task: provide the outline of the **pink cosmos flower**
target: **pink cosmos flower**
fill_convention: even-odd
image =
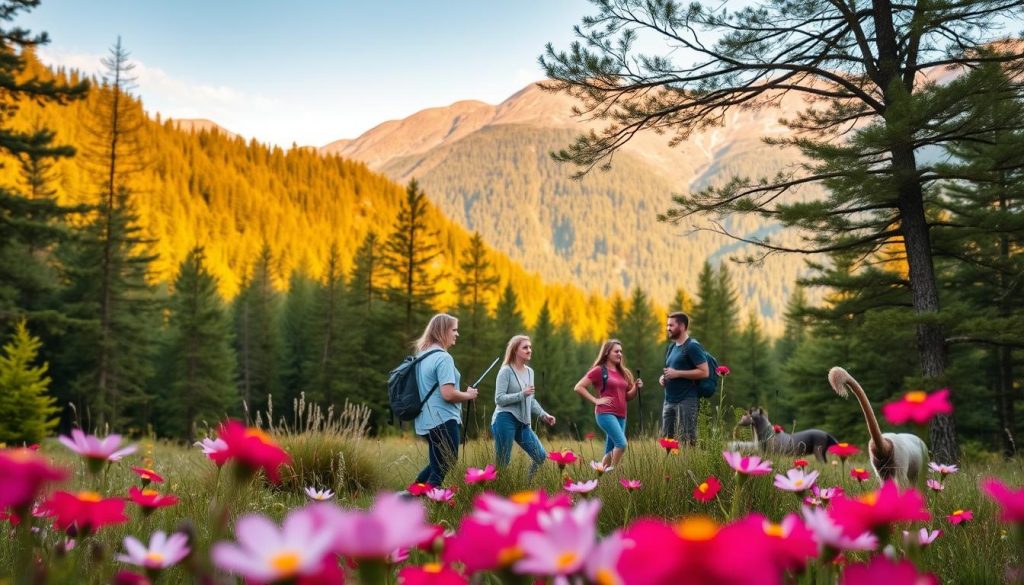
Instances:
[[[870,473],[866,469],[862,468],[852,468],[850,472],[850,476],[860,482],[870,479]]]
[[[934,462],[930,462],[929,467],[932,472],[938,473],[941,481],[945,480],[946,476],[957,473],[959,470],[956,465],[945,465]]]
[[[924,497],[916,490],[911,488],[901,492],[894,481],[885,481],[881,490],[853,498],[845,496],[833,500],[831,511],[832,517],[851,534],[857,534],[863,531],[873,531],[896,522],[911,521],[928,521],[932,517],[925,505]]]
[[[932,479],[928,479],[926,482],[927,487],[934,491],[938,492],[944,490],[944,484],[939,481]]]
[[[716,369],[716,373],[720,376],[728,376],[731,372],[730,368],[725,365],[719,365]]]
[[[954,525],[958,525],[973,520],[973,512],[969,510],[958,509],[947,516],[948,521]]]
[[[68,474],[61,469],[50,466],[45,459],[29,449],[1,449],[0,454],[0,485],[0,513],[9,508],[16,510],[29,507],[39,491],[48,483],[64,480]]]
[[[272,583],[320,573],[325,558],[330,554],[334,538],[339,531],[318,529],[313,515],[307,507],[290,511],[280,527],[266,517],[259,515],[246,515],[239,519],[235,527],[237,542],[217,542],[212,549],[212,560],[217,567],[229,573],[239,575],[248,580],[265,583]]]
[[[84,492],[72,493],[58,490],[42,506],[47,516],[54,517],[54,526],[60,530],[66,530],[74,525],[77,529],[79,535],[84,536],[104,526],[123,523],[128,521],[128,517],[124,513],[125,500],[118,498],[104,499],[101,495],[95,492]]]
[[[1013,490],[996,478],[988,478],[982,482],[982,488],[988,497],[996,502],[1001,507],[1000,521],[1007,522],[1024,523],[1024,487]]]
[[[636,480],[623,478],[618,481],[627,491],[632,491],[640,489],[642,486],[641,480]]]
[[[813,471],[806,473],[799,469],[794,468],[786,472],[786,475],[776,474],[774,484],[780,490],[798,493],[804,492],[811,488],[815,483],[818,476],[818,471]]]
[[[206,438],[201,441],[194,443],[194,446],[201,448],[204,454],[219,467],[223,465],[228,460],[228,445],[221,439],[216,439]]]
[[[466,470],[465,481],[468,484],[473,484],[481,482],[487,482],[497,480],[497,473],[494,465],[489,464],[483,469],[471,467]]]
[[[590,481],[578,482],[567,481],[562,488],[571,493],[584,494],[589,493],[598,487],[598,480],[588,480]]]
[[[712,501],[717,495],[721,488],[721,483],[715,476],[709,476],[707,479],[696,487],[693,492],[693,497],[698,501],[705,503]]]
[[[408,500],[394,493],[380,493],[369,510],[341,509],[331,506],[323,509],[327,517],[323,522],[334,529],[335,534],[333,544],[335,552],[358,559],[385,559],[398,548],[416,546],[435,537],[436,529],[426,522],[426,510],[420,500]]]
[[[312,500],[321,502],[330,500],[334,497],[334,493],[331,489],[318,490],[314,487],[310,486],[303,489],[305,493]]]
[[[828,446],[827,453],[835,455],[845,462],[846,459],[859,453],[861,451],[857,446],[844,442]]]
[[[904,543],[908,544],[912,544],[923,547],[929,545],[934,542],[937,538],[943,534],[943,530],[935,530],[929,531],[929,529],[923,527],[916,533],[912,533],[906,530],[902,531]]]
[[[844,494],[842,487],[836,486],[829,488],[822,488],[816,484],[811,488],[813,495],[826,503],[836,497],[840,496]]]
[[[877,585],[883,583],[887,585],[938,585],[939,581],[934,575],[919,573],[913,563],[907,560],[893,561],[882,555],[877,555],[867,564],[857,564],[847,566],[838,585]]]
[[[446,488],[432,488],[425,493],[425,496],[432,501],[440,503],[448,503],[454,498],[455,494],[453,490]]]
[[[772,472],[772,466],[771,462],[754,455],[748,456],[744,456],[738,452],[723,451],[723,456],[728,464],[738,473],[748,475],[763,475]]]
[[[622,555],[634,546],[634,542],[624,538],[620,530],[616,530],[599,542],[588,558],[585,564],[584,572],[590,582],[602,585],[625,585],[625,581],[618,572],[617,566]]]
[[[464,585],[468,582],[467,578],[450,567],[437,563],[428,563],[422,566],[407,566],[401,569],[398,574],[398,583],[402,585]]]
[[[591,461],[590,465],[594,471],[595,471],[600,475],[607,471],[607,466],[600,462],[596,461]]]
[[[944,388],[930,394],[923,391],[913,391],[906,393],[900,401],[887,404],[882,407],[883,414],[890,423],[896,425],[911,422],[918,424],[925,424],[937,415],[942,414],[948,415],[954,411],[949,399],[949,388]]]
[[[768,554],[778,565],[779,571],[786,571],[802,569],[810,558],[817,556],[818,552],[818,545],[813,534],[796,514],[789,514],[777,525],[761,515],[753,514],[740,521],[737,526],[748,529],[752,532],[745,537],[750,540],[760,538],[769,549]]]
[[[582,569],[586,560],[595,547],[597,534],[596,518],[601,506],[600,500],[585,500],[578,503],[572,509],[556,508],[547,512],[541,512],[538,517],[539,531],[526,531],[520,534],[518,544],[524,554],[524,558],[515,564],[514,568],[517,573],[540,575],[567,575],[575,573]]]
[[[407,489],[411,495],[416,496],[422,496],[435,487],[428,483],[420,483],[414,483],[409,485]]]
[[[842,525],[838,524],[824,508],[816,508],[804,507],[802,513],[807,527],[811,530],[820,546],[838,551],[866,551],[875,550],[878,544],[877,537],[866,530],[854,537],[848,536]]]
[[[175,533],[169,536],[164,531],[156,531],[151,535],[148,547],[132,536],[125,536],[124,545],[127,554],[117,556],[118,561],[142,567],[148,570],[158,570],[167,568],[176,564],[184,558],[191,552],[188,543],[188,537],[183,533]]]
[[[291,462],[291,457],[274,442],[272,438],[263,431],[254,427],[247,427],[237,420],[228,420],[219,427],[218,435],[227,445],[227,458],[235,461],[245,469],[253,473],[261,469],[265,471],[270,482],[280,483],[279,467]]]
[[[548,454],[548,458],[556,463],[560,469],[564,469],[565,466],[575,463],[578,459],[575,453],[569,449],[561,451],[553,451]]]
[[[103,462],[114,462],[119,461],[125,456],[136,452],[138,446],[130,445],[121,448],[121,436],[117,434],[112,434],[102,439],[92,435],[87,435],[80,429],[73,429],[70,437],[61,435],[58,440],[68,448],[87,460],[90,470],[94,472],[101,470]]]

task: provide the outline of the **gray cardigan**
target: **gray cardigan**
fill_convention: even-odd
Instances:
[[[499,369],[497,376],[495,391],[495,402],[496,406],[492,419],[492,425],[500,412],[509,412],[525,425],[530,426],[532,418],[548,415],[534,396],[523,396],[522,392],[525,387],[534,383],[534,371],[526,365],[526,376],[521,384],[517,379],[516,374],[512,367],[506,364]]]

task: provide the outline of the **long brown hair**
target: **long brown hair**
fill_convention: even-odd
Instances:
[[[415,343],[415,347],[416,351],[422,351],[428,347],[435,344],[445,348],[451,344],[450,333],[450,329],[457,323],[457,319],[445,313],[440,313],[433,316],[425,328],[421,336]]]
[[[615,345],[622,346],[622,342],[616,339],[611,339],[604,342],[601,347],[597,358],[592,367],[607,366],[609,356]],[[632,373],[626,366],[624,355],[622,360],[615,368],[631,388],[635,380]]]
[[[530,341],[529,337],[525,335],[515,335],[508,342],[504,356],[503,365],[512,365],[515,359],[517,353],[523,344]]]

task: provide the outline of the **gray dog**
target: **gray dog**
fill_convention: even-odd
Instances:
[[[739,425],[752,426],[761,449],[768,453],[798,456],[812,454],[821,461],[826,461],[826,452],[828,447],[838,443],[835,437],[825,431],[818,429],[810,429],[791,434],[784,432],[775,432],[771,423],[762,408],[751,408],[740,418]]]

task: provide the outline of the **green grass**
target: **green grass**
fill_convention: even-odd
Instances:
[[[167,479],[161,490],[178,495],[181,503],[143,518],[135,505],[127,504],[130,523],[105,528],[65,555],[54,546],[61,539],[48,528],[42,532],[39,549],[49,565],[50,583],[107,583],[118,568],[129,568],[114,561],[124,535],[132,534],[145,541],[153,530],[173,531],[184,526],[194,533],[200,559],[204,559],[211,542],[231,537],[230,522],[240,514],[258,512],[277,518],[308,501],[301,490],[307,485],[334,490],[341,505],[366,507],[379,490],[400,490],[409,484],[428,459],[425,442],[411,438],[376,439],[322,429],[280,434],[280,442],[293,454],[295,465],[282,474],[282,484],[273,487],[260,478],[239,482],[227,468],[221,472],[197,449],[161,441],[141,440],[139,452],[110,467],[104,477],[90,477],[83,465],[55,441],[44,444],[43,452],[75,470],[65,489],[98,489],[107,495],[124,495],[138,480],[129,467],[147,464]],[[599,488],[590,495],[603,501],[599,522],[603,534],[644,515],[672,519],[700,513],[725,523],[734,488],[733,474],[724,462],[718,445],[704,445],[668,456],[654,439],[633,439],[618,470],[601,478]],[[996,475],[1015,487],[1024,483],[1024,463],[1020,458],[1011,461],[977,456],[962,463],[961,472],[948,478],[944,492],[926,494],[934,518],[927,526],[943,529],[944,535],[924,552],[923,567],[937,574],[944,583],[998,583],[1007,565],[1021,562],[1021,551],[1014,551],[1003,526],[996,521],[997,509],[977,488],[980,478]],[[471,441],[448,476],[448,484],[459,488],[454,507],[426,502],[433,520],[452,528],[470,508],[472,496],[482,490],[462,483],[466,467],[481,467],[493,461],[493,444],[488,441]],[[742,512],[759,512],[775,520],[800,509],[796,496],[774,489],[771,475],[751,478],[743,489]],[[488,489],[504,494],[529,489],[560,490],[564,475],[548,461],[531,482],[527,482],[527,457],[516,449],[512,463]],[[564,472],[577,481],[596,477],[588,462],[600,457],[604,441],[554,440],[545,445],[548,450],[572,448],[582,458]],[[875,487],[873,479],[861,486],[841,472],[841,467],[812,461],[811,468],[820,470],[819,485],[841,485],[853,494]],[[723,482],[719,503],[701,504],[692,499],[693,488],[711,474]],[[957,509],[972,509],[976,520],[962,527],[951,526],[944,517]],[[0,572],[13,565],[14,539],[0,538]],[[177,568],[164,574],[160,583],[188,583],[184,572]],[[617,482],[622,477],[642,480],[643,488],[630,494]],[[789,458],[775,459],[778,472],[789,468]],[[845,467],[867,465],[865,460],[855,458]]]

